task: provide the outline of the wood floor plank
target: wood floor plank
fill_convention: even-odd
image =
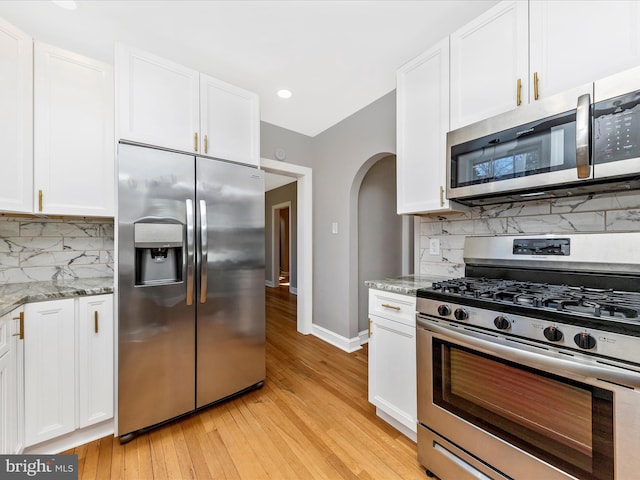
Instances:
[[[367,347],[353,353],[346,353],[311,335],[303,336],[296,331],[296,297],[285,288],[266,288],[267,311],[266,322],[266,382],[261,388],[143,434],[122,446],[117,438],[107,437],[63,453],[76,453],[79,460],[79,480],[175,480],[186,479],[209,480],[296,480],[300,479],[327,480],[425,480],[424,471],[417,462],[416,445],[375,415],[375,408],[367,401]]]

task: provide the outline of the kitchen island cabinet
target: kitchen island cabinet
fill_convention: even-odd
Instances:
[[[257,94],[244,90],[158,56],[119,43],[116,48],[116,64],[117,102],[119,128],[118,139],[203,155],[250,165],[259,166],[259,99]]]
[[[368,359],[369,377],[369,387],[368,392],[369,402],[376,406],[376,414],[392,425],[415,442],[417,437],[417,398],[415,317],[416,309],[416,297],[385,291],[369,289],[369,355]]]
[[[25,385],[25,443],[28,453],[39,453],[59,451],[113,432],[113,303],[113,294],[104,294],[31,303],[25,305],[24,333]]]
[[[23,327],[23,308],[21,307],[0,317],[0,454],[21,454],[24,447],[24,382],[23,341],[22,337]]]
[[[27,213],[33,212],[33,113],[33,55],[32,38],[17,28],[0,18],[0,87],[0,128],[1,132],[0,156],[3,160],[0,178],[0,210]]]

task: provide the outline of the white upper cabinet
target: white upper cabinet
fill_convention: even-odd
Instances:
[[[128,140],[188,152],[197,152],[199,148],[199,75],[196,71],[165,59],[118,43],[116,47],[116,79],[118,104],[119,139]]]
[[[201,152],[209,156],[252,165],[259,166],[259,98],[257,94],[244,90],[201,73],[200,78],[200,110]]]
[[[0,210],[29,213],[33,211],[32,195],[33,189],[33,123],[32,119],[33,99],[33,55],[32,38],[0,18],[0,163],[2,170],[0,177]]]
[[[454,208],[455,204],[451,204],[445,197],[446,187],[446,133],[449,129],[449,40],[447,37],[426,52],[400,68],[397,73],[397,214],[405,214],[444,211]]]
[[[451,130],[455,129],[515,108],[519,103],[527,103],[528,79],[528,1],[503,1],[451,35]]]
[[[251,165],[259,166],[259,103],[257,95],[143,51],[120,44],[116,47],[116,74],[119,139],[199,154]]]
[[[531,79],[535,74],[538,79],[538,96],[544,98],[582,84],[588,83],[640,64],[640,3],[636,1],[590,1],[580,2],[561,0],[530,0],[530,63]],[[534,99],[533,91],[530,98]]]
[[[114,207],[113,71],[111,66],[52,46],[35,42],[34,49],[34,196],[35,211],[39,213],[69,215],[113,216]]]

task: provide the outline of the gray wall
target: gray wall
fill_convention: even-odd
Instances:
[[[389,277],[396,277],[402,275],[402,217],[396,214],[396,157],[394,155],[383,158],[373,165],[363,179],[359,193],[358,206],[358,302],[359,306],[358,321],[359,331],[367,330],[368,326],[368,287],[364,284],[365,280],[379,279]]]
[[[349,339],[357,337],[359,331],[358,322],[358,282],[357,259],[358,242],[357,208],[360,185],[365,174],[376,161],[396,152],[395,101],[395,91],[393,91],[313,138],[298,134],[263,122],[261,126],[261,156],[273,159],[275,148],[282,147],[287,151],[286,162],[307,166],[313,169],[313,260],[314,276],[313,323]],[[334,222],[338,224],[338,233],[333,235],[331,227]]]
[[[313,145],[312,147],[313,138],[305,135],[282,128],[265,122],[261,122],[260,143],[261,157],[276,160],[275,153],[276,148],[284,148],[286,153],[285,162],[313,168]]]
[[[291,233],[290,246],[291,250],[290,279],[290,286],[297,289],[297,181],[269,191],[265,193],[265,242],[266,252],[265,263],[267,267],[267,280],[272,267],[272,229],[273,225],[272,214],[272,206],[290,201],[291,205],[290,215],[291,217]]]

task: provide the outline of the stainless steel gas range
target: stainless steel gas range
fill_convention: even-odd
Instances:
[[[516,236],[468,237],[465,243],[465,277],[436,283],[431,288],[421,289],[417,293],[418,451],[419,462],[442,480],[483,479],[549,480],[558,479],[625,480],[638,477],[640,468],[640,346],[640,232],[628,233]]]

